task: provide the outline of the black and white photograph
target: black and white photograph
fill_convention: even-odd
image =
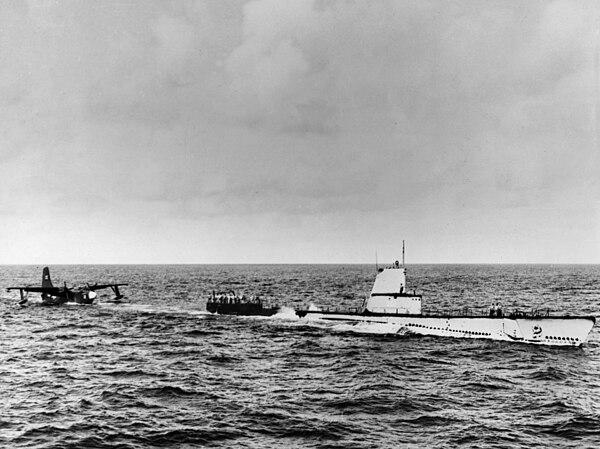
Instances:
[[[600,199],[600,1],[585,0],[0,0],[0,449],[143,449],[244,448],[248,449],[595,448],[600,447]]]

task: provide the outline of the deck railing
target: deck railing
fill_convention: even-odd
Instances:
[[[499,314],[495,311],[493,315],[488,307],[464,307],[462,308],[430,308],[423,310],[420,316],[431,317],[485,317],[508,318],[530,318],[549,317],[551,310],[548,308],[533,308],[529,310],[522,310],[516,309],[508,311],[503,311]],[[326,313],[360,313],[364,309],[355,307],[347,308],[332,306],[322,306],[317,309],[312,310]],[[380,310],[375,309],[371,312],[378,313],[407,314],[403,309],[380,308]],[[311,310],[310,308],[300,308],[306,310]]]

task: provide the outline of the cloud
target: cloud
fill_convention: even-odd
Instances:
[[[174,220],[230,224],[231,217],[250,220],[279,215],[278,225],[332,223],[364,214],[365,219],[388,223],[395,214],[451,223],[452,229],[469,228],[462,217],[522,216],[558,209],[566,204],[583,211],[595,207],[588,193],[598,188],[598,37],[595,20],[599,9],[594,2],[494,2],[301,1],[256,0],[112,2],[4,2],[0,7],[0,183],[1,213],[26,219],[45,213],[60,222],[82,211],[100,236],[112,220],[131,230],[147,222],[149,235]]]
[[[428,201],[446,201],[458,207],[521,207],[548,199],[580,170],[593,170],[588,162],[593,155],[589,93],[593,86],[593,50],[594,28],[589,12],[592,5],[557,2],[516,5],[509,2],[478,3],[467,8],[459,3],[417,2],[294,2],[290,8],[274,0],[251,1],[245,6],[242,41],[227,57],[224,68],[229,83],[223,97],[222,118],[232,117],[256,133],[290,134],[288,143],[260,151],[255,144],[248,145],[268,169],[255,168],[254,173],[278,181],[269,205],[284,203],[294,192],[301,198],[303,185],[282,174],[291,167],[312,188],[322,187],[321,206],[326,211],[336,195],[330,184],[353,178],[358,185],[370,186],[367,194],[355,196],[342,206],[365,210],[399,208]],[[242,198],[247,207],[240,209],[256,212],[270,210],[262,196],[241,196],[240,192],[254,187],[253,181],[243,176],[222,186],[224,198]],[[313,150],[297,144],[295,138],[323,135],[324,139],[310,140]],[[308,156],[329,168],[316,176]],[[578,149],[576,158],[564,151],[568,147]]]
[[[316,17],[309,2],[296,2],[286,5],[279,2],[250,2],[245,7],[244,42],[230,54],[225,63],[226,72],[229,77],[229,107],[234,108],[235,114],[251,126],[264,126],[271,127],[278,131],[325,132],[334,125],[327,121],[336,113],[327,114],[333,109],[321,100],[325,87],[319,73],[315,71],[302,46],[303,30],[298,30],[300,24],[310,24]]]

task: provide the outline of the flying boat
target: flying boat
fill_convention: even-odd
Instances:
[[[50,306],[68,303],[87,304],[92,304],[97,297],[96,290],[111,288],[115,296],[111,302],[120,302],[124,296],[119,292],[119,287],[129,285],[125,283],[88,284],[78,287],[69,288],[66,283],[61,287],[54,286],[51,280],[49,268],[44,266],[41,286],[37,287],[33,286],[26,286],[8,287],[6,291],[19,290],[20,294],[20,299],[19,304],[23,306],[28,302],[28,293],[41,293],[42,305]]]

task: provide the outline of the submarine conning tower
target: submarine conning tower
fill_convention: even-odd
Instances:
[[[421,296],[407,293],[406,288],[406,268],[401,266],[396,262],[392,267],[380,269],[377,275],[370,295],[367,302],[365,309],[370,312],[374,313],[397,314],[421,314]]]

